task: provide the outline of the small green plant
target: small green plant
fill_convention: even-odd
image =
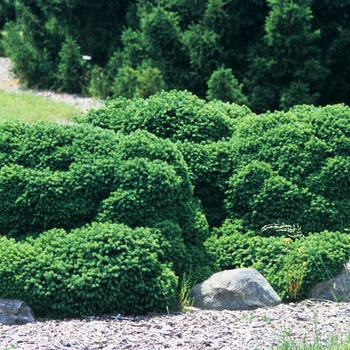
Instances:
[[[180,290],[178,300],[178,308],[181,312],[185,312],[189,310],[193,305],[194,301],[194,299],[190,297],[190,293],[194,283],[192,279],[192,274],[191,272],[188,274],[184,273],[180,284]]]
[[[267,324],[271,324],[271,321],[270,317],[269,317],[265,315],[263,317],[263,321],[267,323]]]
[[[91,78],[88,85],[87,90],[88,94],[92,96],[97,98],[106,99],[110,92],[111,79],[106,71],[106,69],[102,68],[97,65],[95,65],[91,70]]]
[[[244,314],[242,318],[242,321],[246,323],[247,324],[251,323],[257,316],[253,315],[250,315]]]

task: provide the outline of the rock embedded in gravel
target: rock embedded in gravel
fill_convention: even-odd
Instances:
[[[236,268],[238,269],[226,270],[215,273],[202,283],[195,285],[190,294],[190,297],[193,298],[195,306],[201,309],[214,310],[221,310],[225,309],[232,310],[250,310],[262,307],[276,306],[282,302],[280,298],[266,279],[256,269],[250,268]]]

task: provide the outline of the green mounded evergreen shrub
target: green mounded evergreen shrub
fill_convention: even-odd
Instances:
[[[284,301],[306,298],[308,289],[318,282],[327,280],[335,276],[340,272],[350,253],[350,236],[346,233],[324,231],[320,233],[311,233],[307,236],[290,234],[290,225],[286,225],[279,232],[280,236],[274,236],[266,237],[258,236],[252,231],[245,232],[242,220],[227,220],[221,228],[214,229],[212,234],[205,243],[206,248],[220,266],[220,270],[247,267],[255,268],[265,277]]]
[[[165,83],[160,70],[152,66],[150,62],[145,61],[135,69],[129,66],[123,66],[118,69],[118,72],[114,79],[112,87],[110,89],[112,92],[114,97],[118,98],[120,96],[130,99],[135,97],[146,98],[164,89],[165,87]]]
[[[126,135],[88,125],[67,125],[45,124],[28,125],[17,123],[0,125],[0,234],[19,239],[32,235],[37,236],[42,232],[53,228],[69,230],[80,227],[94,221],[120,223],[134,228],[141,227],[158,227],[167,244],[167,253],[169,257],[165,261],[173,266],[175,273],[180,276],[191,268],[199,278],[206,278],[210,269],[215,265],[206,254],[203,243],[209,234],[207,221],[193,195],[193,187],[190,181],[187,165],[177,147],[168,140],[163,140],[141,129]],[[179,263],[172,260],[174,256],[170,251],[178,251],[184,263]],[[195,257],[190,256],[189,251],[197,251]]]
[[[31,238],[24,242],[16,243],[3,237],[0,240],[0,295],[5,298],[18,298],[27,302],[38,316],[58,318],[119,313],[128,314],[138,314],[153,311],[164,311],[168,305],[174,302],[177,285],[177,279],[166,263],[161,263],[164,254],[161,248],[162,238],[158,231],[146,228],[131,229],[124,225],[114,224],[95,223],[67,233],[61,229],[55,229],[45,232],[35,239]]]
[[[127,134],[138,129],[146,130],[161,138],[168,139],[172,141],[184,141],[186,140],[196,142],[206,141],[207,142],[220,140],[231,136],[231,122],[224,112],[224,108],[218,109],[216,105],[211,103],[207,103],[189,92],[173,90],[169,92],[161,92],[153,95],[146,99],[137,98],[130,100],[121,97],[107,102],[105,106],[97,110],[90,110],[86,115],[79,119],[80,122],[87,122],[99,127],[107,128]]]
[[[174,91],[168,92],[162,92],[151,96],[147,99],[136,98],[129,100],[122,98],[108,101],[104,107],[98,110],[91,110],[86,115],[79,118],[79,122],[88,123],[127,134],[139,129],[146,130],[163,139],[169,139],[174,142],[183,155],[190,172],[190,179],[194,187],[195,196],[201,200],[203,209],[211,226],[220,226],[225,218],[223,207],[224,199],[224,193],[227,189],[227,182],[233,170],[234,165],[231,159],[231,145],[228,141],[233,131],[242,118],[252,114],[249,108],[219,101],[206,102],[186,91]],[[139,149],[143,149],[143,146],[139,145]]]
[[[347,174],[349,170],[348,162],[350,147],[350,107],[343,105],[317,107],[304,105],[295,107],[286,112],[265,113],[259,116],[251,115],[241,118],[235,126],[230,144],[230,158],[233,170],[225,193],[226,213],[228,218],[236,219],[243,218],[247,230],[253,229],[257,234],[261,227],[276,221],[300,225],[305,233],[314,232],[342,230],[350,225],[350,202],[346,195],[350,188],[350,183]]]
[[[0,177],[1,219],[0,230],[1,234],[15,237],[23,235],[34,234],[56,227],[68,229],[81,226],[92,221],[96,213],[102,199],[108,197],[115,177],[115,170],[118,166],[118,159],[111,153],[117,142],[115,133],[88,126],[74,126],[50,124],[27,125],[18,123],[1,125],[0,152]]]
[[[170,242],[174,250],[185,251],[181,256],[186,264],[174,263],[174,270],[179,276],[191,268],[198,279],[208,277],[207,267],[212,266],[215,270],[214,263],[206,254],[203,244],[209,233],[207,220],[200,209],[193,196],[193,189],[186,164],[181,154],[172,142],[158,138],[144,130],[138,130],[126,136],[119,135],[120,139],[116,153],[120,163],[115,172],[115,178],[113,184],[114,189],[106,199],[101,202],[96,220],[103,222],[108,221],[125,223],[131,227],[145,226],[150,227],[158,227],[162,233]],[[187,248],[198,250],[197,255],[201,260],[189,255]],[[178,234],[174,237],[174,232],[169,239],[169,233],[173,230]]]

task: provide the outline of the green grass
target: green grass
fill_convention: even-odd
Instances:
[[[21,121],[25,123],[34,124],[40,122],[48,122],[67,123],[74,119],[72,118],[81,114],[81,110],[77,107],[60,102],[54,101],[45,97],[36,95],[32,93],[22,92],[24,93],[11,93],[0,91],[0,123],[17,120]]]
[[[342,339],[337,336],[331,337],[325,341],[322,341],[318,339],[312,343],[308,343],[305,339],[300,342],[297,342],[291,338],[287,337],[282,339],[279,346],[272,349],[277,350],[326,350],[324,349],[333,350],[350,350],[350,333],[346,338]]]
[[[307,341],[305,337],[298,341],[293,338],[293,333],[292,329],[285,329],[280,333],[279,338],[279,345],[276,347],[271,348],[277,350],[322,350],[326,349],[331,350],[350,350],[350,333],[341,336],[335,335],[331,336],[326,339],[321,339],[322,333],[318,326],[317,318],[315,315],[314,324],[314,332],[315,334],[314,339],[316,339],[312,342]]]

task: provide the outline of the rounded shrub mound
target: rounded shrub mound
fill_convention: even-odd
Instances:
[[[305,232],[314,232],[342,230],[350,225],[350,202],[346,195],[350,189],[350,182],[347,176],[349,169],[350,107],[342,105],[323,107],[297,106],[286,112],[267,113],[259,116],[250,115],[240,119],[235,128],[230,144],[230,158],[233,170],[225,193],[226,201],[227,217],[234,219],[243,218],[247,230],[253,229],[258,233],[262,226],[278,221],[293,224],[299,224]]]
[[[226,217],[223,209],[224,193],[227,188],[227,182],[233,170],[229,140],[239,121],[252,113],[248,107],[217,101],[205,102],[187,91],[179,91],[173,90],[169,92],[161,92],[153,95],[146,99],[136,98],[132,99],[118,98],[114,100],[107,101],[105,106],[98,110],[91,110],[84,116],[78,118],[81,123],[88,123],[128,135],[139,130],[146,130],[160,138],[175,142],[177,147],[181,152],[186,162],[190,172],[190,179],[194,187],[194,195],[200,200],[210,227],[219,227]],[[139,144],[139,150],[143,150],[144,144]]]
[[[304,236],[300,232],[300,227],[284,224],[271,225],[270,229],[275,231],[275,236],[266,237],[258,236],[252,231],[244,232],[243,220],[227,220],[222,227],[214,230],[212,236],[204,243],[208,251],[219,264],[221,270],[245,267],[251,267],[257,269],[269,282],[283,300],[298,300],[306,297],[309,289],[316,283],[330,279],[339,273],[348,259],[350,252],[350,236],[345,233],[325,231]]]
[[[222,103],[207,103],[189,92],[173,90],[169,92],[164,91],[155,94],[146,99],[136,98],[131,100],[120,97],[114,100],[107,101],[105,106],[97,110],[90,110],[87,114],[79,119],[80,122],[85,122],[102,127],[107,128],[127,134],[138,129],[146,130],[163,139],[169,139],[173,141],[182,141],[187,140],[195,142],[207,141],[206,142],[219,140],[224,137],[230,137],[231,133],[231,122],[227,115]]]
[[[116,170],[112,190],[107,198],[102,201],[95,220],[103,222],[109,221],[123,223],[133,228],[143,226],[159,228],[163,235],[167,240],[172,250],[182,253],[173,260],[174,271],[179,276],[190,269],[198,279],[206,278],[211,272],[215,264],[208,256],[204,248],[203,243],[209,234],[208,223],[193,195],[193,188],[190,180],[187,166],[180,152],[170,140],[163,140],[144,130],[138,130],[125,136],[118,134],[120,139],[116,151],[120,164]],[[183,264],[176,261],[180,255]],[[173,256],[172,252],[167,256]]]
[[[38,316],[51,317],[70,317],[119,313],[126,314],[138,314],[153,311],[163,311],[174,301],[177,284],[177,279],[166,263],[160,262],[163,258],[162,238],[158,230],[143,228],[132,229],[120,224],[95,223],[67,233],[61,229],[53,229],[42,234],[36,239],[30,238],[23,242],[16,243],[12,240],[1,238],[0,243],[0,295],[4,298],[20,298],[30,305]]]
[[[87,125],[63,125],[47,124],[27,125],[18,123],[0,125],[0,234],[14,237],[29,234],[36,234],[48,229],[56,227],[68,229],[81,226],[91,221],[96,214],[100,201],[109,194],[113,183],[115,170],[118,166],[118,160],[113,153],[118,141],[116,135],[112,131],[104,130]]]

